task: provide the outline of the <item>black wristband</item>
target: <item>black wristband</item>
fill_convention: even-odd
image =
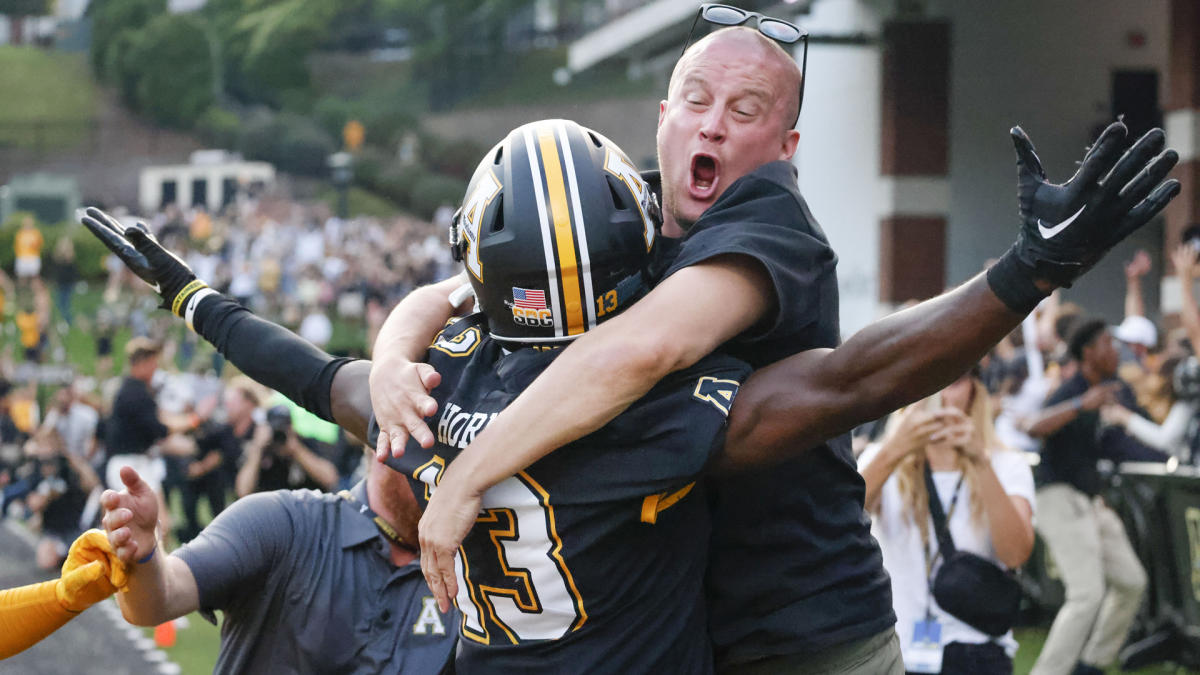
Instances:
[[[986,273],[988,284],[995,295],[1013,312],[1022,315],[1028,315],[1049,294],[1038,288],[1034,281],[1034,270],[1022,262],[1017,253],[1017,246],[1015,243]]]
[[[252,380],[277,391],[307,410],[327,421],[333,422],[330,393],[333,378],[339,368],[355,359],[335,357],[321,350],[289,330],[259,317],[229,297],[214,293],[200,301],[195,309],[193,323],[196,332],[216,347],[218,351]]]

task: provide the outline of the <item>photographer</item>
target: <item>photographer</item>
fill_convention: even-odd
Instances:
[[[55,432],[43,432],[26,441],[25,453],[34,459],[35,471],[31,478],[34,487],[25,500],[29,510],[36,515],[40,523],[41,536],[36,547],[36,560],[39,568],[45,570],[56,569],[67,556],[69,546],[91,523],[82,523],[89,492],[100,486],[99,477],[82,457],[63,451],[61,440]]]
[[[235,485],[239,499],[255,492],[289,489],[310,488],[329,491],[338,483],[338,472],[333,463],[314,452],[303,443],[292,427],[290,412],[286,406],[275,406],[267,411],[267,423],[258,425],[251,440],[245,446],[242,466],[238,472]]]
[[[941,550],[932,520],[925,473],[928,466],[955,550],[971,552],[1010,569],[1021,566],[1030,555],[1035,537],[1032,522],[1033,476],[1022,454],[1005,449],[995,437],[991,401],[975,369],[923,403],[915,404],[894,416],[882,443],[869,446],[858,462],[866,485],[866,506],[875,516],[872,531],[881,546],[885,567],[891,575],[894,607],[907,672],[984,675],[1012,674],[1012,658],[1018,648],[1010,630],[997,638],[982,632],[940,606],[931,595],[934,581],[948,555]],[[996,599],[980,597],[980,603]]]

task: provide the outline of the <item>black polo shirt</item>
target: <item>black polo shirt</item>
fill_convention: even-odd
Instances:
[[[106,428],[106,443],[109,455],[134,454],[146,453],[153,444],[168,435],[168,430],[158,418],[158,407],[146,384],[140,380],[126,376],[122,382],[114,399],[112,413]]]
[[[889,579],[863,507],[865,486],[851,452],[848,433],[777,465],[712,477],[713,531],[707,585],[711,634],[719,667],[726,669],[771,656],[808,654],[874,635],[895,624]],[[766,164],[734,182],[678,242],[665,242],[665,276],[721,255],[739,254],[759,262],[772,282],[777,305],[760,324],[726,344],[723,350],[759,368],[806,349],[835,347],[840,343],[835,254],[797,188],[795,168],[783,161]]]
[[[353,488],[357,503],[330,494],[305,490],[258,493],[239,500],[220,514],[198,537],[175,553],[188,565],[196,580],[202,614],[215,623],[214,610],[222,610],[221,645],[215,672],[276,673],[402,673],[424,675],[441,672],[452,657],[458,620],[457,612],[440,614],[423,578],[418,560],[398,569],[390,560],[388,543],[358,506],[366,497],[363,482]]]
[[[1103,483],[1096,465],[1098,459],[1109,459],[1115,462],[1128,461],[1165,461],[1167,456],[1138,442],[1118,426],[1102,426],[1099,412],[1081,409],[1073,420],[1045,439],[1041,453],[1041,460],[1035,472],[1038,484],[1044,486],[1056,483],[1067,483],[1087,495],[1097,495],[1103,488]],[[1045,407],[1050,407],[1081,396],[1092,386],[1079,372],[1065,381],[1047,399]],[[1148,418],[1149,414],[1137,403],[1136,395],[1124,381],[1115,380],[1119,385],[1116,394],[1117,402],[1139,415]]]

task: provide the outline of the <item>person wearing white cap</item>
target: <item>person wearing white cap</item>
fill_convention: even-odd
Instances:
[[[1144,357],[1146,352],[1157,344],[1158,332],[1154,322],[1144,316],[1136,315],[1125,316],[1121,324],[1114,329],[1113,336],[1128,346],[1139,359]]]

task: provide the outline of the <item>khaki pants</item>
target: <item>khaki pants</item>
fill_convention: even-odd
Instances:
[[[814,654],[782,656],[718,669],[718,673],[744,675],[904,675],[904,665],[899,640],[893,628],[888,629],[868,638],[830,648]]]
[[[1091,498],[1066,484],[1056,483],[1037,490],[1037,528],[1055,561],[1066,591],[1066,601],[1058,613],[1031,675],[1068,675],[1079,661],[1100,668],[1114,662],[1139,607],[1147,581],[1146,574],[1132,548],[1119,517],[1098,498]]]

